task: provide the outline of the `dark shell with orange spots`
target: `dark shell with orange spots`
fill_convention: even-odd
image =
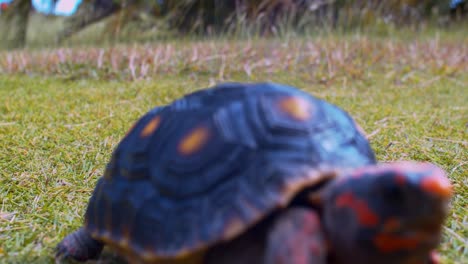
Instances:
[[[85,226],[95,239],[103,241],[119,249],[149,260],[162,257],[181,256],[235,237],[260,220],[275,209],[286,205],[292,197],[306,185],[312,186],[325,176],[319,172],[320,168],[352,168],[375,163],[375,158],[368,142],[351,117],[344,110],[293,87],[272,83],[226,83],[189,94],[168,105],[154,108],[137,121],[115,150],[103,176],[98,182],[86,212]]]

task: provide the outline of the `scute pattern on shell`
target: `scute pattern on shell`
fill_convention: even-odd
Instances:
[[[374,154],[364,136],[358,132],[351,117],[339,108],[292,87],[271,83],[244,84],[238,83],[228,83],[192,93],[166,106],[158,107],[145,114],[116,148],[106,170],[104,177],[100,178],[89,204],[86,214],[86,226],[95,238],[116,244],[120,243],[132,251],[150,258],[175,256],[187,251],[200,248],[235,235],[284,202],[285,190],[295,184],[303,182],[314,183],[310,171],[322,166],[337,167],[356,167],[375,162]],[[202,126],[210,132],[207,143],[190,155],[184,155],[177,151],[177,146],[188,132],[196,126]],[[304,120],[293,119],[278,106],[279,100],[296,96],[309,103],[310,113],[300,112],[301,117],[306,116]],[[157,114],[160,118],[157,129],[150,135],[141,138],[141,131]]]

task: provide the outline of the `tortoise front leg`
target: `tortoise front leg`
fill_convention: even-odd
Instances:
[[[77,261],[83,262],[89,260],[98,258],[103,248],[103,244],[101,242],[94,240],[84,228],[81,228],[76,231],[70,234],[63,239],[57,246],[56,259],[58,260],[71,258]]]
[[[326,243],[319,217],[315,211],[303,208],[291,208],[280,216],[273,225],[267,237],[266,253],[264,261],[265,264],[325,264],[327,253]]]

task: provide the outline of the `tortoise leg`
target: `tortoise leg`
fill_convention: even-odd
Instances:
[[[84,228],[81,228],[76,231],[68,235],[57,245],[56,251],[56,259],[64,259],[71,258],[77,261],[83,262],[92,259],[97,259],[99,256],[103,248],[103,243],[95,240],[86,232]]]
[[[293,208],[283,213],[273,225],[267,238],[266,253],[264,261],[265,264],[325,264],[327,255],[326,241],[323,232],[319,217],[315,211],[303,208]]]

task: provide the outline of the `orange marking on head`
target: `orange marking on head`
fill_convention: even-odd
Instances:
[[[335,201],[337,207],[346,207],[351,209],[355,212],[357,217],[360,224],[367,227],[372,227],[377,225],[379,220],[377,215],[370,209],[366,202],[356,197],[350,192],[346,192],[338,197]]]
[[[408,238],[392,235],[382,234],[378,234],[374,239],[374,243],[377,248],[382,252],[387,253],[396,251],[401,250],[409,250],[413,249],[417,247],[421,240],[422,239],[413,237]]]
[[[401,222],[396,218],[390,218],[383,224],[383,228],[382,231],[385,232],[393,232],[400,228],[401,226]]]
[[[198,127],[191,132],[186,136],[184,137],[178,147],[179,152],[184,155],[189,155],[194,153],[197,151],[205,144],[209,137],[209,130],[205,127]]]
[[[421,187],[426,191],[437,196],[439,196],[443,198],[448,198],[452,195],[453,189],[452,191],[452,186],[450,182],[446,177],[435,175],[424,178],[421,182]]]
[[[148,123],[141,132],[141,137],[146,137],[153,133],[158,127],[161,121],[161,120],[160,116],[156,116],[149,122]]]
[[[287,97],[289,98],[282,99],[279,103],[279,105],[280,109],[291,117],[298,120],[303,121],[309,118],[310,118],[310,113],[311,107],[309,103],[304,99],[297,97]]]

